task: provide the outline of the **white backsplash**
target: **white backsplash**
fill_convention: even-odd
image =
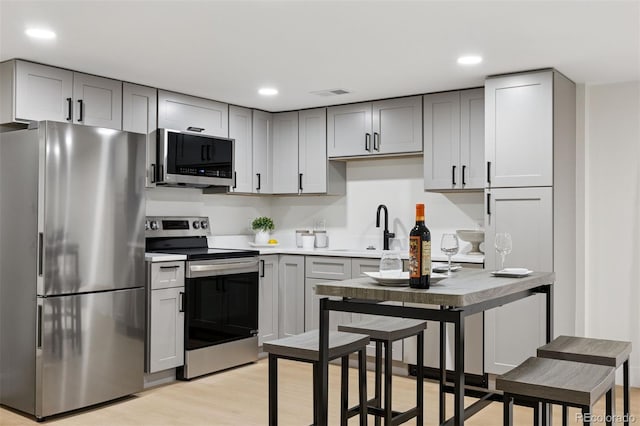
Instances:
[[[423,192],[422,156],[383,159],[351,161],[347,163],[347,196],[249,196],[218,194],[202,194],[200,190],[184,188],[156,188],[147,190],[147,215],[202,215],[210,218],[214,242],[216,236],[242,236],[247,242],[253,239],[249,226],[253,218],[264,215],[272,217],[276,226],[273,236],[284,247],[295,247],[295,229],[313,229],[316,222],[324,219],[331,248],[363,249],[369,246],[382,248],[382,229],[375,227],[376,212],[378,204],[385,204],[389,212],[389,230],[397,235],[391,242],[391,249],[407,250],[409,232],[415,222],[415,203],[424,203],[426,207],[426,222],[432,234],[433,250],[439,250],[440,234],[458,229],[477,229],[483,222],[484,197],[482,192],[451,193],[437,193]],[[462,252],[467,251],[470,246],[466,243],[461,243]]]

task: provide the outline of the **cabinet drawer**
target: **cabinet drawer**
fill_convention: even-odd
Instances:
[[[351,258],[306,256],[306,278],[315,278],[337,280],[345,280],[351,278]]]
[[[151,289],[153,290],[167,288],[184,286],[185,269],[184,262],[180,261],[176,262],[162,262],[152,263],[151,268]]]
[[[378,272],[379,270],[380,259],[366,258],[352,258],[352,278],[358,278],[362,276],[364,272]]]

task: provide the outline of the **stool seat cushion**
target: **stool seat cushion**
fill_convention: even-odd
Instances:
[[[553,359],[530,357],[520,365],[503,375],[496,378],[496,388],[510,394],[526,396],[578,406],[591,406],[614,385],[615,368],[605,366]]]
[[[412,319],[378,316],[350,324],[340,325],[337,330],[348,332],[365,334],[369,335],[372,340],[391,341],[391,342],[413,336],[426,329],[427,325],[426,321]]]
[[[632,347],[631,342],[589,338],[566,336],[560,336],[553,341],[537,349],[537,356],[539,357],[559,359],[603,365],[614,367],[618,367],[629,357]]]
[[[268,353],[284,357],[289,357],[314,362],[319,360],[319,330],[313,330],[300,334],[287,337],[273,341],[263,343],[263,350]],[[366,346],[370,340],[368,335],[359,334],[336,331],[329,331],[329,348],[328,359],[332,360],[350,354],[359,350]]]

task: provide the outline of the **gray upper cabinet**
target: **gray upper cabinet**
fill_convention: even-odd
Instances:
[[[329,157],[340,157],[369,155],[372,150],[372,116],[371,103],[362,103],[332,107],[327,108],[327,144]]]
[[[251,192],[268,194],[272,192],[272,164],[273,114],[262,111],[253,110],[253,129],[252,133],[253,151],[252,159],[253,163],[252,190]]]
[[[0,63],[0,94],[1,122],[5,123],[49,120],[63,122],[72,120],[73,92],[73,72],[58,68],[16,60]]]
[[[439,93],[424,96],[424,184],[426,190],[482,189],[484,185],[484,90],[482,88],[460,91]]]
[[[79,73],[63,69],[22,61],[16,60],[3,63],[0,67],[2,94],[2,106],[1,119],[2,123],[48,120],[82,124],[122,130],[122,82],[101,77]]]
[[[117,129],[122,129],[122,82],[106,78],[74,72],[73,75],[73,91],[75,104],[74,123]]]
[[[156,146],[154,134],[157,127],[157,90],[154,88],[124,82],[122,92],[122,130],[139,133],[147,134],[146,155],[146,186],[151,187],[155,186],[156,152]]]
[[[422,101],[420,96],[410,97],[332,107],[327,108],[327,142],[329,158],[356,157],[391,154],[418,153],[422,152]]]
[[[253,146],[252,138],[253,121],[253,114],[251,109],[234,106],[229,106],[229,137],[234,139],[234,161],[235,165],[234,176],[234,185],[230,188],[230,192],[243,193],[249,193],[253,192]]]
[[[485,154],[489,169],[489,186],[496,187],[552,186],[553,179],[553,71],[519,74],[486,79],[485,89],[486,135]]]
[[[374,154],[385,154],[422,152],[422,96],[414,96],[373,102],[372,106],[373,116],[372,122],[373,130],[372,148]]]
[[[273,157],[272,192],[278,194],[297,194],[299,190],[298,155],[298,111],[293,112],[279,113],[273,114],[273,130],[272,153]]]
[[[299,188],[300,193],[327,193],[327,169],[326,120],[326,108],[317,108],[319,109],[303,110],[299,112],[298,158]]]
[[[229,109],[227,104],[205,99],[167,91],[158,90],[158,127],[182,131],[188,130],[212,136],[227,137],[229,136],[228,126],[229,122],[228,115]]]

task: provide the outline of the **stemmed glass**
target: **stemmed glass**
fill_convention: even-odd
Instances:
[[[441,245],[441,251],[447,255],[448,259],[448,270],[447,275],[451,275],[451,257],[458,252],[459,248],[459,241],[457,235],[449,233],[442,234],[441,242],[440,247]]]
[[[504,270],[505,259],[507,255],[511,253],[512,249],[512,239],[510,233],[497,233],[495,237],[495,248],[498,253],[501,257],[501,266],[500,270]]]

